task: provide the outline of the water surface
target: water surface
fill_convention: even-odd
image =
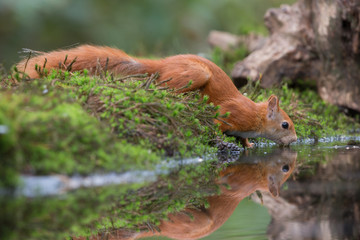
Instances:
[[[163,235],[174,238],[235,239],[360,239],[360,146],[355,144],[358,139],[348,144],[349,139],[339,139],[346,141],[334,142],[321,141],[316,143],[309,141],[294,145],[289,149],[279,149],[276,145],[259,147],[236,154],[227,156],[222,155],[215,160],[210,156],[185,160],[181,162],[171,161],[166,162],[155,171],[134,171],[123,173],[96,174],[88,176],[22,176],[23,184],[14,193],[1,189],[2,216],[5,220],[1,232],[11,239],[55,239],[62,234],[74,235],[79,227],[86,226],[90,229],[97,229],[103,225],[104,235],[93,235],[93,239],[114,236],[118,239],[155,236],[149,239],[167,239]],[[142,184],[140,188],[133,185]],[[86,239],[80,237],[73,239]]]

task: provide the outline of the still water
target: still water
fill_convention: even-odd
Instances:
[[[341,143],[327,143],[316,145],[301,145],[292,148],[298,153],[296,170],[284,185],[278,198],[274,198],[267,194],[263,194],[262,201],[255,195],[251,196],[251,203],[241,203],[235,211],[232,217],[214,234],[203,239],[332,239],[360,239],[360,145],[348,145]],[[248,224],[239,222],[240,218],[249,220]],[[253,202],[259,203],[253,206]],[[229,237],[228,232],[232,233]]]
[[[84,193],[78,200],[73,193],[86,189],[97,189],[101,186],[111,186],[132,184],[147,181],[144,186],[135,190],[119,190],[119,195],[109,195],[112,204],[98,211],[109,217],[108,209],[117,209],[115,213],[111,211],[112,224],[108,223],[106,233],[94,236],[89,239],[170,239],[166,237],[181,239],[303,239],[360,239],[360,152],[359,139],[352,141],[347,140],[342,142],[302,143],[294,145],[289,149],[280,149],[276,146],[255,148],[233,155],[220,155],[217,161],[208,161],[206,157],[186,160],[181,163],[168,163],[172,168],[159,167],[157,171],[149,172],[134,171],[122,174],[108,174],[83,177],[71,177],[59,176],[43,177],[23,176],[24,185],[16,191],[16,198],[21,198],[21,204],[11,205],[12,200],[8,193],[2,191],[2,202],[7,218],[9,236],[25,237],[29,233],[29,239],[55,239],[50,237],[55,231],[76,231],[65,223],[83,215],[87,208],[101,206],[97,201],[95,205],[91,198],[107,198],[107,194],[100,194],[99,190]],[[62,204],[47,204],[55,199],[60,202],[71,199],[70,203]],[[30,210],[41,212],[40,217]],[[16,218],[11,220],[11,210]],[[72,239],[86,239],[81,236]],[[134,226],[142,231],[134,231]],[[88,215],[89,228],[91,220]],[[65,209],[72,209],[66,213]],[[36,192],[38,196],[31,195]]]
[[[248,199],[244,199],[238,206],[230,218],[216,231],[203,239],[302,239],[360,239],[360,145],[349,145],[342,143],[325,143],[314,145],[298,145],[292,148],[297,154],[297,163],[294,172],[281,189],[279,197],[275,197],[268,193],[263,193],[261,200],[256,194],[252,194]],[[275,159],[270,161],[278,161],[285,156],[277,153]],[[252,158],[257,159],[259,155],[255,154]],[[155,236],[147,239],[157,239]],[[258,150],[259,153],[265,149]]]

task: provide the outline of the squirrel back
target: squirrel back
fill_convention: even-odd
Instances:
[[[209,101],[214,103],[219,102],[223,99],[227,99],[234,95],[240,94],[232,82],[223,71],[210,61],[204,58],[194,55],[188,54],[172,56],[162,59],[146,59],[136,58],[128,55],[123,51],[118,49],[102,46],[83,45],[72,49],[54,51],[42,54],[29,59],[25,59],[16,66],[21,72],[25,72],[30,78],[36,78],[40,76],[36,69],[35,64],[48,70],[53,69],[66,69],[71,63],[71,71],[81,71],[87,68],[93,75],[97,71],[106,69],[115,74],[123,75],[140,74],[150,74],[159,73],[158,83],[164,80],[173,79],[165,84],[169,87],[175,89],[183,89],[178,92],[186,92],[196,90],[201,88],[201,93],[207,95],[211,98]],[[184,86],[188,85],[189,81],[193,82],[186,90]],[[228,91],[217,94],[225,87]],[[225,74],[227,79],[223,78]]]
[[[279,99],[275,96],[271,96],[266,102],[260,103],[256,103],[241,94],[227,75],[216,65],[207,59],[194,55],[177,55],[161,59],[144,59],[132,57],[121,50],[115,48],[87,45],[83,45],[72,49],[61,50],[44,53],[29,59],[25,59],[17,65],[18,70],[25,73],[28,77],[33,78],[39,77],[39,73],[35,66],[47,69],[67,69],[71,67],[71,71],[79,71],[87,69],[94,75],[99,70],[107,70],[115,74],[127,75],[149,73],[147,74],[159,73],[158,82],[171,79],[163,84],[180,92],[184,92],[196,90],[200,90],[201,94],[210,97],[208,101],[220,106],[220,113],[223,114],[230,111],[230,116],[226,118],[214,120],[220,124],[221,131],[229,135],[234,135],[240,137],[244,146],[249,147],[253,146],[247,140],[248,137],[264,137],[274,141],[282,145],[287,145],[297,140],[294,124],[288,116],[279,106]]]

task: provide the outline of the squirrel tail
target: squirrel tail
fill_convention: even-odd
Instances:
[[[113,48],[88,45],[83,45],[75,48],[55,51],[44,53],[40,53],[40,55],[25,59],[18,63],[17,68],[20,72],[23,72],[31,78],[35,78],[40,76],[43,69],[61,69],[71,71],[79,71],[87,69],[92,73],[97,73],[100,71],[108,70],[114,73],[126,75],[148,73],[150,74],[155,72],[156,66],[158,61],[154,60],[142,60],[131,57],[121,50]],[[152,64],[145,64],[149,62]]]

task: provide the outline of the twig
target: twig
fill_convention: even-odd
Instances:
[[[51,81],[51,86],[54,86],[56,81],[59,81],[61,79],[56,78]]]
[[[118,104],[122,102],[130,99],[130,97],[125,97],[113,103],[114,104]]]
[[[108,68],[109,58],[108,57],[106,58],[105,69],[104,68],[105,75],[106,75]]]
[[[216,117],[215,119],[220,121],[230,126],[233,126],[231,124],[222,119],[220,119]]]
[[[121,87],[116,85],[104,84],[100,84],[97,86],[102,86],[109,87],[121,90],[124,88]]]
[[[104,110],[105,108],[106,110],[106,104],[103,104],[103,105],[98,108],[97,108],[96,112],[100,112]]]
[[[155,84],[156,87],[163,84],[164,83],[168,82],[172,80],[172,78],[170,78],[159,82]]]
[[[168,87],[160,87],[162,88],[158,88],[158,90],[168,90],[170,88]]]
[[[192,83],[192,80],[191,80],[188,82],[189,83],[184,86],[177,89],[174,89],[174,91],[178,92],[179,91],[190,87]]]
[[[153,81],[157,79],[159,77],[159,73],[157,72],[153,74],[142,84],[141,84],[139,88],[143,88],[143,87],[147,90]]]
[[[66,53],[65,58],[63,64],[65,67],[66,65],[66,63],[68,56]]]
[[[144,78],[148,76],[148,73],[144,73],[146,74],[138,74],[130,75],[117,79],[112,80],[114,81],[118,81],[122,82],[127,79],[132,78]]]
[[[150,79],[148,80],[146,84],[145,89],[148,89],[151,84],[152,83],[157,79],[159,78],[159,74],[157,71],[156,73],[151,75]]]
[[[101,66],[100,60],[101,59],[97,58],[97,62],[95,71],[95,75],[100,75],[100,78],[103,79],[101,76],[102,67]]]
[[[43,65],[43,72],[45,68],[47,63],[47,59],[46,57]]]
[[[155,234],[155,230],[154,230],[149,222],[146,222],[146,224],[149,230],[151,230],[153,234]]]
[[[30,51],[28,55],[28,57],[25,63],[25,64],[23,72],[25,73],[26,71],[27,65],[32,55],[32,51]]]
[[[77,58],[76,56],[72,61],[67,67],[66,70],[70,72],[72,69],[73,64],[76,62]]]

